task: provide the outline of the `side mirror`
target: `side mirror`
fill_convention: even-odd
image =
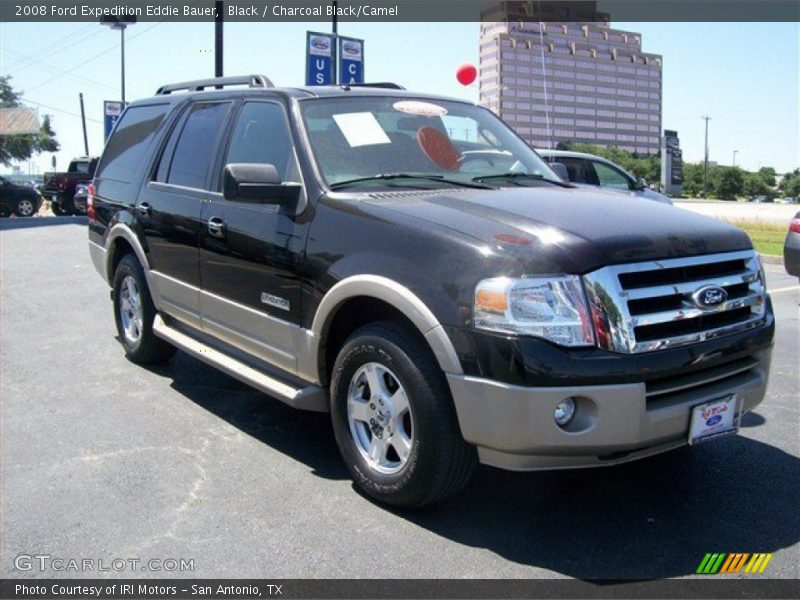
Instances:
[[[285,205],[295,201],[299,198],[302,187],[300,183],[282,182],[276,168],[270,164],[252,163],[226,164],[223,173],[223,195],[226,200],[243,202]]]
[[[646,189],[647,189],[647,181],[643,178],[637,178],[633,185],[633,189],[636,191],[642,191]]]
[[[565,164],[560,162],[552,162],[548,164],[552,170],[565,182],[568,183],[570,182],[569,175],[567,168]]]

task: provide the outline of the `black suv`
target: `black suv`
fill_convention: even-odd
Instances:
[[[490,111],[462,101],[410,93],[393,84],[275,89],[263,75],[172,84],[127,108],[105,148],[88,201],[90,251],[96,267],[111,286],[117,328],[128,357],[137,364],[165,360],[178,348],[297,408],[330,413],[338,446],[356,483],[371,496],[393,505],[416,506],[441,500],[465,486],[476,462],[517,470],[611,465],[737,431],[741,416],[762,401],[767,381],[774,323],[761,265],[748,237],[738,229],[683,209],[566,185],[535,152]]]

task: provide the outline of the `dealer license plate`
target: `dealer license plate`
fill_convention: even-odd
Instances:
[[[737,400],[735,395],[730,395],[704,404],[693,407],[691,416],[688,440],[689,444],[694,444],[706,441],[725,435],[736,433],[739,427],[739,419],[737,415]]]

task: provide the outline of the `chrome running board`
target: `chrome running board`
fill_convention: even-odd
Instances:
[[[301,388],[297,388],[246,364],[166,324],[160,315],[156,315],[153,322],[153,333],[192,356],[257,389],[297,409],[319,412],[330,412],[326,392],[323,388],[313,385]]]

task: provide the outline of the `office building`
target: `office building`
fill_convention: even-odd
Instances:
[[[559,142],[578,142],[619,147],[639,155],[659,153],[662,122],[662,56],[642,51],[642,34],[612,28],[607,14],[596,12],[593,2],[578,2],[573,10],[568,3],[524,1],[502,2],[483,12],[480,33],[480,104],[493,110],[534,147],[556,147]]]

